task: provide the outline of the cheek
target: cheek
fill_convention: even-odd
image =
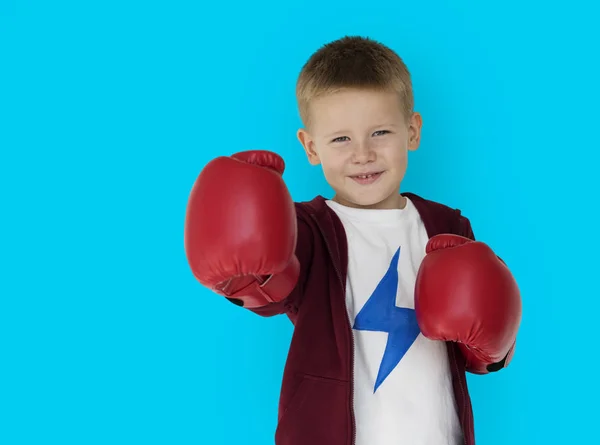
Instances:
[[[400,166],[405,164],[407,160],[407,156],[408,152],[406,145],[396,141],[396,143],[388,144],[382,147],[379,152],[386,160],[389,164],[394,165],[398,165]]]
[[[345,150],[330,148],[329,147],[321,151],[320,158],[323,169],[327,172],[331,173],[343,171],[348,161],[350,154],[349,150]]]

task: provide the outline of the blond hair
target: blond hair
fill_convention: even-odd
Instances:
[[[414,102],[411,78],[408,68],[398,54],[383,44],[369,38],[357,36],[347,36],[326,44],[317,50],[309,59],[303,67],[298,78],[296,86],[296,95],[300,116],[305,126],[309,124],[309,104],[315,98],[349,88],[393,91],[399,95],[403,113],[408,120],[413,111]]]

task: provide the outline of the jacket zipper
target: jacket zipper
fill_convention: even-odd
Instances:
[[[351,395],[350,399],[351,433],[352,434],[351,445],[355,445],[356,441],[356,431],[354,405],[354,381],[355,377],[354,362],[354,351],[352,327],[351,321],[348,312],[346,300],[346,287],[339,269],[336,264],[333,254],[326,236],[317,219],[314,214],[311,214],[312,219],[314,220],[322,235],[327,249],[330,256],[339,281],[342,287],[343,291],[344,308],[348,325],[348,330],[350,337],[350,359],[349,368],[351,372],[351,377],[349,382]]]
[[[462,417],[464,420],[460,423],[467,428],[466,421],[465,417],[467,412],[466,406],[466,402],[465,391],[462,378],[461,378],[456,359],[456,353],[453,345],[451,348],[451,352],[452,356],[451,359],[453,363],[454,368],[456,369],[460,384],[461,395],[462,399]],[[468,445],[467,440],[467,431],[463,430],[463,439],[464,445]]]

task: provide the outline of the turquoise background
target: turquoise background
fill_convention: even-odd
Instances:
[[[424,115],[422,148],[411,155],[408,176],[402,188],[462,209],[472,222],[477,237],[489,243],[509,263],[521,286],[524,304],[523,323],[516,356],[510,368],[496,375],[469,376],[479,444],[557,444],[592,443],[597,435],[597,330],[599,309],[596,205],[598,188],[599,112],[597,2],[499,1],[297,1],[293,4],[271,2],[123,1],[47,2],[0,0],[0,177],[1,185],[0,352],[0,444],[273,444],[280,382],[292,329],[286,318],[262,319],[204,290],[193,278],[185,260],[182,231],[188,194],[199,171],[212,157],[248,149],[268,149],[282,153],[287,163],[286,180],[296,201],[330,193],[319,169],[310,167],[294,135],[299,123],[294,101],[294,86],[300,66],[321,44],[348,34],[366,35],[387,43],[403,57],[413,73],[417,109]]]

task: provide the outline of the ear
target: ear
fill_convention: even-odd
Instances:
[[[308,158],[310,164],[315,165],[319,165],[321,161],[320,160],[318,154],[315,149],[315,144],[310,134],[304,129],[298,129],[297,136],[305,151]]]
[[[420,114],[415,111],[411,116],[408,125],[408,150],[413,151],[417,150],[420,144],[421,131],[422,125],[422,118]]]

